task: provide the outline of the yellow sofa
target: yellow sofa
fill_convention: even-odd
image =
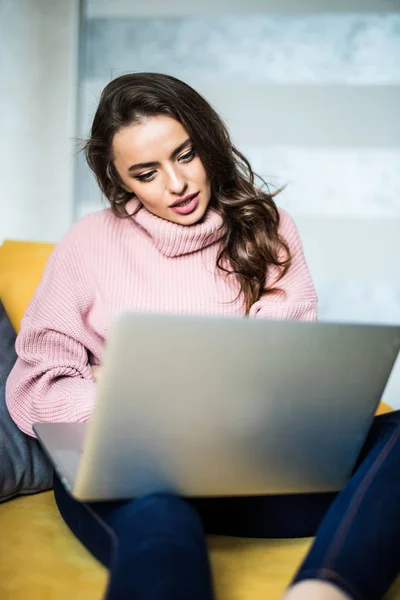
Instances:
[[[0,505],[0,598],[6,600],[97,600],[102,598],[106,586],[107,572],[72,535],[60,516],[56,507],[52,491],[31,496],[19,497]],[[208,541],[218,600],[274,600],[281,597],[294,572],[310,546],[312,539],[271,540],[256,540],[210,536]],[[7,241],[0,248],[0,298],[17,332],[24,311],[39,281],[46,262],[53,248],[53,244]],[[388,593],[386,600],[400,599],[400,578]],[[388,412],[390,408],[381,404],[378,412]]]

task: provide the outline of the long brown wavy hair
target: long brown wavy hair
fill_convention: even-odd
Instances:
[[[121,76],[111,81],[103,90],[89,136],[83,148],[89,166],[94,173],[101,190],[108,200],[115,215],[122,218],[129,217],[125,204],[135,195],[123,189],[122,182],[114,165],[112,148],[114,135],[122,128],[147,117],[162,115],[170,116],[180,122],[188,134],[208,176],[211,186],[210,206],[221,215],[225,228],[217,261],[217,267],[226,273],[235,276],[244,299],[246,314],[261,295],[281,292],[275,286],[290,267],[291,257],[288,245],[278,232],[280,219],[278,210],[273,198],[279,191],[269,193],[267,184],[260,178],[261,186],[256,185],[256,176],[248,160],[232,143],[227,128],[219,115],[202,96],[187,84],[169,75],[154,73],[134,73]],[[270,266],[278,267],[279,275],[270,287],[265,286]]]

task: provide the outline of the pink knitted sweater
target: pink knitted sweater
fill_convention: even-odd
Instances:
[[[150,311],[205,315],[244,316],[243,298],[235,299],[239,291],[234,279],[216,272],[216,258],[223,230],[221,217],[210,208],[201,223],[190,226],[179,225],[157,217],[143,208],[134,217],[119,220],[108,208],[79,219],[56,246],[48,262],[42,279],[24,316],[16,344],[18,359],[7,381],[6,400],[11,415],[20,429],[33,436],[32,424],[36,422],[84,422],[90,418],[94,403],[96,386],[90,366],[102,363],[104,345],[113,315],[117,310]],[[293,255],[292,267],[278,286],[287,294],[263,297],[252,306],[250,316],[257,318],[316,320],[317,298],[295,225],[287,213],[281,210],[280,232],[287,242]],[[127,208],[131,213],[135,200]],[[277,275],[271,271],[270,279]]]

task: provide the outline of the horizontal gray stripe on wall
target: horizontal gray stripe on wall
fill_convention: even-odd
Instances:
[[[239,144],[270,145],[319,146],[398,147],[400,143],[400,121],[399,117],[400,95],[400,87],[348,86],[244,86],[219,86],[196,86],[222,114],[230,127],[234,138]]]
[[[238,16],[155,18],[93,19],[86,22],[84,32],[85,44],[83,50],[84,62],[82,69],[83,77],[108,79],[121,72],[138,71],[167,72],[184,80],[189,78],[211,83],[264,85],[269,83],[290,84],[312,83],[363,84],[400,84],[400,12],[397,14],[338,14],[269,16],[249,14]]]
[[[209,13],[214,14],[220,12],[263,12],[286,13],[317,12],[376,12],[399,11],[399,0],[253,0],[202,0],[202,2],[189,2],[185,0],[170,0],[163,2],[159,0],[114,0],[86,0],[86,14],[90,17],[111,17],[122,16],[159,15],[200,14]]]
[[[210,85],[188,80],[187,82],[192,85],[209,100],[225,119],[238,146],[250,145],[259,146],[297,146],[382,147],[400,147],[400,121],[399,116],[400,96],[400,86],[264,86]],[[102,90],[108,81],[104,80],[83,81],[82,86],[81,122],[80,131],[81,135],[88,132]]]

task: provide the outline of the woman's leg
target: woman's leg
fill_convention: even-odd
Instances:
[[[177,497],[165,494],[154,495],[127,502],[81,503],[76,501],[67,493],[57,477],[55,477],[54,489],[56,501],[62,516],[72,531],[80,540],[110,571],[107,600],[122,600],[126,598],[160,600],[211,600],[213,596],[211,576],[203,530],[195,510],[185,502]]]
[[[288,599],[349,597],[359,600],[379,600],[391,585],[400,571],[400,410],[375,418],[351,479],[339,494],[315,494],[217,499],[202,499],[192,501],[199,513],[206,531],[215,534],[251,537],[300,537],[317,535],[313,545],[294,579]],[[317,585],[320,581],[334,586],[342,592],[336,594],[330,585]],[[310,589],[317,589],[317,594],[312,593]],[[310,579],[313,584],[305,586]]]
[[[294,579],[294,584],[303,581],[313,579],[323,580],[334,584],[351,597],[360,600],[373,600],[382,598],[400,572],[400,410],[376,418],[371,429],[352,478],[332,504],[319,529],[312,547]]]

